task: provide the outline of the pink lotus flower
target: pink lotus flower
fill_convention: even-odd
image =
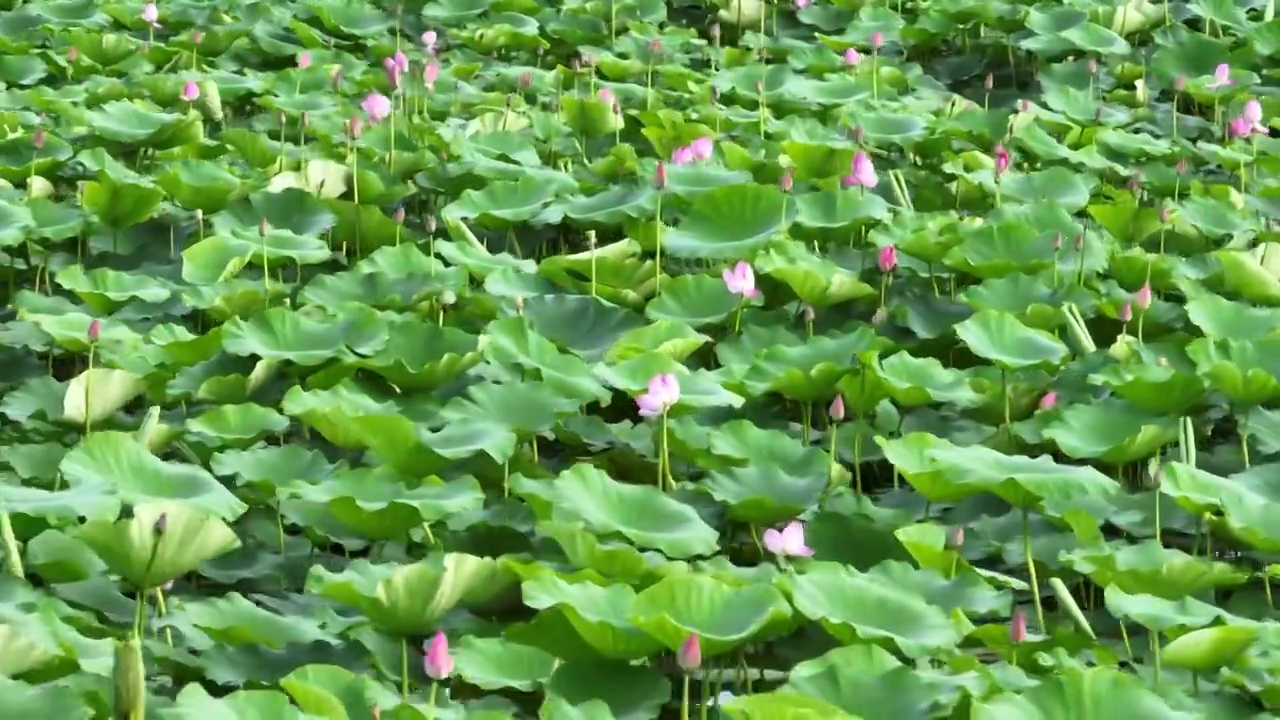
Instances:
[[[784,169],[783,173],[779,180],[779,186],[782,191],[788,193],[792,191],[794,183],[793,173],[792,169],[789,167]]]
[[[303,51],[297,55],[297,68],[300,70],[307,70],[312,64],[312,55],[310,51]]]
[[[895,269],[898,262],[896,247],[892,245],[887,245],[880,248],[877,260],[877,265],[882,273],[890,273]]]
[[[602,87],[598,92],[598,99],[605,104],[612,106],[615,101],[615,95],[607,88]]]
[[[432,30],[427,30],[421,35],[420,40],[428,54],[434,54],[438,37],[436,31]]]
[[[391,114],[392,107],[390,99],[380,93],[375,92],[368,95],[361,103],[361,107],[368,116],[371,122],[376,123]]]
[[[1251,133],[1252,127],[1248,120],[1242,116],[1234,118],[1228,122],[1228,131],[1231,137],[1238,138],[1247,138]]]
[[[680,668],[686,672],[691,672],[696,670],[701,666],[702,656],[699,636],[695,633],[689,635],[682,644],[677,654],[677,662]]]
[[[90,343],[95,343],[99,340],[101,332],[101,323],[99,319],[95,318],[89,324],[87,330],[87,338]]]
[[[875,188],[879,181],[872,160],[866,152],[856,151],[852,157],[850,174],[841,179],[846,186],[859,186],[869,188]]]
[[[884,41],[883,33],[879,31],[874,31],[870,37],[870,44],[873,50],[877,51],[883,47]]]
[[[1126,301],[1122,306],[1119,315],[1119,319],[1124,323],[1129,323],[1132,319],[1132,307],[1130,302]]]
[[[947,549],[958,550],[964,546],[965,532],[963,526],[955,526],[948,534],[946,540],[946,545]]]
[[[436,681],[444,680],[454,672],[454,662],[450,655],[447,638],[443,632],[437,632],[430,642],[424,658],[424,668],[427,676]]]
[[[844,61],[846,66],[853,67],[859,64],[861,60],[861,56],[855,48],[849,46],[844,53]]]
[[[653,377],[648,384],[647,392],[636,398],[641,417],[655,417],[663,415],[680,400],[680,390],[677,378],[672,373],[662,373]]]
[[[394,57],[385,57],[382,62],[382,65],[392,89],[398,89],[400,86],[400,79],[401,71]]]
[[[995,174],[997,178],[1004,174],[1009,168],[1011,161],[1010,156],[1006,148],[1002,145],[996,145],[993,151]]]
[[[793,0],[794,5],[795,9],[800,10],[804,9],[808,7],[812,4],[812,0]]]
[[[141,18],[155,29],[161,27],[158,22],[159,14],[156,3],[146,3],[141,13]]]
[[[353,116],[348,125],[348,131],[352,139],[360,139],[362,132],[363,122],[359,116]]]
[[[403,51],[397,50],[393,57],[393,61],[400,72],[407,72],[409,68],[409,61],[407,56]]]
[[[1048,391],[1040,398],[1038,405],[1039,409],[1044,410],[1049,410],[1056,406],[1057,396],[1055,391]]]
[[[696,138],[690,145],[690,149],[694,159],[701,160],[707,160],[711,158],[714,148],[714,139],[708,136]]]
[[[658,161],[654,177],[654,181],[655,187],[659,190],[665,189],[667,185],[667,174],[665,165],[662,161]]]
[[[1016,644],[1025,641],[1027,634],[1027,619],[1021,608],[1015,608],[1012,617],[1010,625],[1010,638],[1012,642]]]
[[[671,164],[679,166],[693,162],[694,158],[693,148],[690,146],[682,146],[673,151],[671,160]]]
[[[425,87],[433,90],[441,69],[439,65],[433,62],[429,62],[424,68],[423,75],[423,82]]]
[[[804,525],[798,521],[792,521],[780,531],[772,528],[766,530],[762,538],[764,547],[770,552],[779,557],[811,557],[814,551],[805,544]]]
[[[829,407],[828,411],[830,419],[837,422],[842,421],[845,417],[846,410],[842,394],[837,394]]]
[[[1221,63],[1215,69],[1213,79],[1205,85],[1206,89],[1216,89],[1226,87],[1233,85],[1233,81],[1230,76],[1230,66],[1226,63]]]
[[[1185,91],[1187,82],[1185,74],[1180,74],[1175,77],[1174,86],[1175,92],[1181,93]]]
[[[1245,105],[1241,118],[1245,120],[1249,124],[1251,131],[1261,134],[1269,134],[1269,128],[1262,123],[1263,117],[1263,112],[1260,103],[1257,99],[1250,99]]]
[[[1133,302],[1139,310],[1145,312],[1151,306],[1153,297],[1152,294],[1152,289],[1148,280],[1136,293],[1133,300]]]
[[[189,103],[193,102],[199,98],[200,92],[198,85],[193,81],[187,81],[184,86],[181,95],[181,99]]]
[[[754,298],[760,294],[756,287],[753,270],[750,264],[745,261],[740,261],[732,268],[725,268],[722,272],[722,277],[729,291],[734,294],[743,296],[745,298]]]
[[[36,151],[43,148],[47,140],[47,133],[44,127],[37,127],[33,134],[31,142]]]

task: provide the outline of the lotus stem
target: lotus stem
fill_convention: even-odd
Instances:
[[[681,720],[689,720],[690,716],[689,712],[690,700],[690,688],[691,680],[689,674],[685,673],[683,679],[682,687]]]
[[[159,617],[164,617],[167,613],[167,608],[164,596],[164,592],[163,588],[156,588],[157,613]],[[172,628],[167,626],[163,629],[166,642],[170,647],[173,647]]]
[[[3,540],[5,552],[5,565],[10,574],[17,578],[24,578],[25,574],[18,543],[12,527],[11,517],[8,512],[2,512],[0,516],[0,536]]]
[[[438,682],[433,681],[429,690],[428,709],[427,720],[435,720],[436,712],[436,701],[438,686]]]
[[[401,639],[401,700],[402,704],[408,704],[409,684],[409,647],[407,638],[403,637]],[[431,712],[434,713],[434,695],[435,687],[433,683],[431,697]]]
[[[1042,634],[1047,634],[1047,628],[1045,624],[1040,588],[1032,550],[1030,527],[1030,511],[1024,507],[1022,511],[1023,529],[1023,546],[1025,559],[1027,564],[1029,577],[1032,587],[1034,607],[1036,612],[1038,626]]]

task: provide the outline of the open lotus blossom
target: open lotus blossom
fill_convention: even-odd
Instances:
[[[299,70],[307,70],[312,64],[313,59],[310,51],[304,51],[298,54],[296,62]]]
[[[714,148],[714,139],[708,136],[704,136],[694,140],[689,147],[694,158],[698,160],[707,160],[711,158]]]
[[[400,72],[407,72],[409,68],[409,61],[407,56],[403,51],[397,50],[392,58]]]
[[[867,188],[875,188],[878,183],[878,178],[872,161],[869,155],[863,151],[858,151],[853,154],[850,173],[842,179],[845,186],[859,186]]]
[[[148,3],[144,5],[140,17],[154,28],[161,27],[158,22],[159,14],[157,5],[154,3]]]
[[[993,151],[993,155],[995,174],[997,178],[1004,174],[1009,168],[1011,160],[1008,150],[1002,145],[996,145]]]
[[[882,273],[890,273],[895,269],[898,262],[896,247],[893,245],[887,245],[880,248],[877,259],[877,263],[878,267]]]
[[[193,102],[199,98],[200,92],[198,85],[193,81],[187,81],[184,86],[181,95],[181,99],[189,103]]]
[[[390,99],[380,93],[375,92],[368,95],[361,103],[361,107],[368,116],[371,122],[375,123],[379,122],[390,114],[392,108]]]
[[[1263,117],[1263,112],[1260,102],[1256,99],[1251,99],[1246,102],[1243,112],[1240,117],[1244,119],[1249,125],[1251,132],[1262,134],[1269,134],[1269,129],[1266,125],[1262,123]]]
[[[677,654],[677,662],[681,669],[688,673],[697,670],[701,666],[702,656],[699,636],[695,633],[689,635],[681,645]]]
[[[849,46],[844,53],[844,61],[847,66],[852,67],[858,65],[861,60],[861,56],[855,48]]]
[[[680,390],[677,378],[672,373],[662,373],[653,377],[650,381],[646,392],[637,398],[637,403],[640,415],[644,417],[656,417],[664,414],[680,400]]]
[[[1216,66],[1212,80],[1205,85],[1206,89],[1214,89],[1226,87],[1233,85],[1233,81],[1230,76],[1230,67],[1228,63],[1223,63]]]
[[[420,38],[421,42],[427,53],[434,54],[436,45],[438,38],[436,31],[432,30],[428,30],[423,32]]]
[[[437,632],[426,649],[424,660],[424,670],[429,678],[438,681],[448,678],[454,671],[454,662],[451,657],[447,638],[443,632]]]
[[[693,148],[690,146],[683,146],[678,148],[672,153],[671,162],[674,165],[682,165],[690,163],[694,160]]]
[[[745,261],[739,261],[733,268],[725,268],[722,272],[722,276],[727,288],[731,293],[748,298],[754,298],[760,294],[756,287],[754,273],[750,264]]]
[[[1038,405],[1039,409],[1044,410],[1052,409],[1056,405],[1057,399],[1056,391],[1047,391],[1040,399]]]
[[[1144,283],[1142,287],[1135,293],[1133,302],[1140,311],[1145,311],[1151,306],[1153,297],[1150,281]]]
[[[764,547],[770,552],[779,557],[811,557],[814,551],[805,544],[804,525],[801,521],[792,521],[784,527],[781,531],[771,528],[765,531],[762,539]]]
[[[1228,123],[1228,131],[1231,137],[1236,138],[1247,138],[1251,133],[1252,127],[1248,120],[1241,116],[1232,119]]]
[[[439,65],[433,62],[429,62],[424,68],[423,75],[423,79],[424,87],[430,89],[434,89],[434,85],[438,78],[441,69]]]

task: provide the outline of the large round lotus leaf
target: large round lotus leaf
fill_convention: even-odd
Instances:
[[[363,720],[372,720],[371,710],[376,704],[374,692],[378,689],[372,679],[335,665],[310,664],[293,671],[279,681],[280,686],[303,712],[309,715],[331,716],[340,713],[339,717]]]
[[[1234,618],[1228,612],[1190,596],[1171,600],[1148,594],[1128,594],[1114,585],[1105,589],[1104,598],[1107,610],[1117,617],[1132,620],[1151,630],[1162,632],[1178,627],[1192,629],[1204,627],[1220,620],[1230,623]]]
[[[136,183],[118,183],[108,178],[101,181],[89,182],[85,184],[83,195],[84,206],[101,222],[110,227],[120,229],[132,227],[150,218],[159,206],[164,197],[164,193],[155,187]]]
[[[44,716],[62,718],[66,720],[87,720],[91,717],[89,707],[84,704],[76,690],[68,685],[32,685],[17,679],[11,679],[5,674],[0,680],[0,711],[10,717],[37,717]]]
[[[812,253],[805,245],[795,242],[776,244],[761,254],[754,264],[757,272],[777,278],[785,284],[804,302],[817,308],[874,295],[878,290],[858,279],[855,273],[829,260]]]
[[[162,460],[153,455],[129,433],[105,431],[95,432],[66,454],[58,467],[67,485],[78,493],[100,493],[117,497],[120,502],[133,504],[159,500],[180,501],[182,505],[202,510],[225,520],[233,520],[245,512],[246,506],[225,488],[207,471],[196,465]]]
[[[424,636],[435,632],[446,613],[458,606],[478,605],[506,591],[514,582],[514,578],[496,560],[459,553],[432,554],[426,560],[411,564],[374,564],[362,559],[352,562],[342,572],[331,572],[320,566],[312,567],[307,580],[307,590],[358,609],[383,631],[404,636]]]
[[[1083,575],[1087,575],[1102,587],[1114,586],[1127,593],[1140,593],[1173,600],[1189,597],[1221,588],[1232,588],[1242,584],[1249,578],[1246,574],[1225,563],[1192,556],[1176,549],[1163,547],[1153,540],[1116,549],[1104,547],[1094,550],[1081,549],[1061,554],[1061,560]]]
[[[563,698],[570,705],[603,703],[607,706],[613,718],[655,718],[672,696],[672,682],[655,669],[647,666],[614,661],[610,662],[570,661],[557,667],[546,687],[547,696]]]
[[[582,522],[586,527],[599,534],[617,534],[627,538],[639,547],[657,549],[670,557],[683,558],[714,553],[719,534],[703,521],[691,507],[672,498],[657,488],[656,484],[635,485],[620,483],[599,469],[587,464],[578,464],[560,474],[554,481],[553,511],[549,519],[559,522]],[[513,488],[520,495],[529,481]]]
[[[299,235],[285,229],[269,229],[264,236],[257,228],[249,229],[232,228],[227,235],[208,236],[185,249],[182,254],[182,276],[185,281],[201,284],[211,284],[233,277],[248,264],[269,267],[317,263],[328,259],[331,253],[326,245],[318,238]]]
[[[833,650],[817,658],[800,663],[791,672],[784,689],[802,696],[817,698],[853,715],[864,717],[926,717],[942,691],[940,684],[921,677],[900,662],[887,651],[875,645],[856,645]]]
[[[206,160],[189,160],[171,164],[155,181],[174,201],[189,209],[212,213],[223,209],[233,198],[240,188],[240,179],[215,162]]]
[[[662,235],[663,252],[679,257],[725,260],[738,259],[752,255],[789,222],[795,214],[794,203],[788,203],[785,194],[776,187],[752,184],[717,187],[697,196],[679,226],[666,230]]]
[[[853,715],[822,699],[788,690],[778,690],[768,693],[736,697],[723,705],[723,712],[734,720],[861,720],[862,716]],[[735,0],[735,2],[752,2],[755,0]]]
[[[706,275],[685,275],[663,283],[658,294],[647,306],[645,312],[647,317],[658,320],[670,320],[682,322],[697,328],[722,321],[737,309],[740,303],[738,297],[728,292],[722,280]]]
[[[113,572],[121,576],[137,589],[148,589],[160,586],[196,569],[202,563],[216,558],[240,547],[240,539],[222,520],[185,503],[175,502],[149,502],[133,506],[133,517],[115,522],[100,520],[90,521],[79,529],[78,538],[92,548]]]
[[[171,296],[172,290],[164,280],[116,271],[109,268],[97,268],[87,271],[80,265],[72,265],[57,273],[55,280],[60,286],[76,294],[84,300],[94,312],[107,314],[117,309],[121,305],[135,298],[145,303],[162,303]]]
[[[1043,436],[1055,442],[1067,457],[1097,459],[1110,463],[1127,463],[1150,457],[1162,447],[1178,438],[1178,424],[1176,418],[1147,412],[1119,399],[1108,399],[1099,403],[1085,404],[1074,404],[1066,408],[1042,430]]]
[[[743,460],[737,467],[711,471],[704,482],[705,490],[718,500],[728,504],[730,517],[762,526],[770,526],[798,516],[816,502],[829,485],[830,457],[816,448],[795,446],[783,432],[761,429],[746,421],[735,421],[721,427],[713,438],[711,452]]]
[[[97,367],[79,374],[68,383],[62,409],[62,418],[70,423],[83,424],[88,420],[92,424],[97,424],[110,417],[127,405],[146,390],[146,382],[125,370]]]
[[[652,295],[659,281],[655,263],[641,256],[639,243],[632,240],[626,240],[576,254],[547,257],[540,266],[539,272],[553,281],[557,286],[581,293],[586,296],[560,295],[545,295],[531,300],[550,301],[554,298],[563,303],[572,303],[584,300],[604,301],[629,308],[637,308],[643,305],[645,298]],[[622,315],[629,319],[630,314]]]
[[[464,192],[459,199],[442,210],[442,214],[447,221],[482,219],[494,224],[502,225],[529,220],[537,215],[555,196],[557,190],[555,186],[532,179],[526,179],[518,181],[494,183],[479,191],[471,190]]]
[[[299,720],[302,716],[298,708],[291,703],[288,695],[273,690],[244,690],[214,698],[200,684],[192,683],[179,692],[172,707],[162,716],[169,720],[195,720],[199,718],[220,717],[237,720]]]
[[[1261,633],[1259,628],[1253,625],[1223,625],[1193,630],[1178,637],[1161,650],[1162,661],[1167,665],[1184,668],[1201,673],[1211,672],[1234,663],[1258,640]]]
[[[699,636],[704,657],[725,653],[742,646],[753,638],[771,631],[778,632],[790,619],[792,610],[778,590],[767,584],[739,586],[730,585],[709,577],[693,574],[670,576],[647,588],[637,596],[632,608],[631,623],[661,641],[670,651],[677,651],[691,633]]]
[[[180,610],[168,615],[157,624],[184,629],[197,628],[216,642],[231,645],[254,644],[280,649],[294,643],[304,644],[335,639],[322,629],[319,622],[304,616],[283,616],[254,603],[238,593],[231,593],[220,597],[204,598],[182,603]]]
[[[484,496],[479,484],[474,478],[462,478],[446,483],[434,478],[409,486],[396,473],[378,469],[360,468],[340,471],[320,482],[305,481],[287,484],[280,488],[280,493],[317,503],[325,504],[338,519],[362,536],[375,540],[391,540],[407,538],[410,531],[452,516],[478,510],[482,507]]]
[[[1137,720],[1193,720],[1198,714],[1175,711],[1157,694],[1147,688],[1132,675],[1109,668],[1086,668],[1066,670],[1043,681],[1040,685],[1020,693],[1007,692],[990,699],[974,703],[971,717],[975,720],[1072,720],[1083,717],[1111,717],[1120,716]]]
[[[637,595],[630,586],[622,584],[603,586],[588,582],[568,582],[550,573],[545,573],[522,584],[523,602],[530,607],[544,611],[550,608],[556,608],[562,611],[573,629],[583,641],[604,657],[620,660],[633,660],[651,656],[664,647],[664,642],[634,625],[633,618]]]
[[[1280,337],[1272,336],[1251,342],[1225,339],[1198,338],[1187,345],[1187,354],[1195,363],[1200,374],[1206,378],[1212,388],[1224,394],[1231,402],[1241,406],[1249,407],[1263,404],[1280,396]]]
[[[991,310],[982,310],[955,326],[956,335],[978,356],[991,361],[1003,368],[1015,369],[1060,363],[1069,354],[1066,346],[1056,337],[1048,333],[1028,327],[1009,313]]]
[[[886,576],[859,572],[853,569],[828,563],[813,565],[802,574],[783,577],[776,581],[784,590],[799,613],[819,623],[831,634],[844,643],[867,642],[886,645],[913,657],[922,657],[938,651],[955,647],[962,639],[961,632],[947,611]]]

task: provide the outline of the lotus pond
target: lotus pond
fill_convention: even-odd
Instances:
[[[0,717],[57,720],[499,719],[978,720],[1266,718],[1280,708],[1280,629],[1272,589],[1280,559],[1280,146],[1270,133],[1280,32],[1274,0],[1105,1],[727,0],[406,0],[166,1],[4,0],[0,14],[0,557]]]

